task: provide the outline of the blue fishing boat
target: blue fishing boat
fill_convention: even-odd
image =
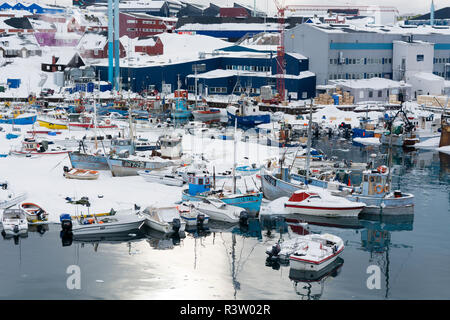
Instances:
[[[241,174],[245,174],[249,175],[258,173],[260,171],[261,167],[259,165],[259,167],[254,164],[253,165],[249,165],[241,166],[236,167],[236,171],[241,172]]]
[[[175,102],[175,109],[172,111],[171,116],[174,120],[177,120],[186,121],[191,118],[192,114],[191,110],[188,109],[187,101],[184,99],[178,98]]]
[[[4,124],[23,125],[31,125],[35,123],[37,119],[37,115],[33,114],[20,114],[16,116],[12,114],[2,114],[4,115],[0,115],[0,123]]]
[[[215,191],[211,190],[211,183],[213,178],[210,176],[190,176],[188,181],[189,185],[188,189],[183,190],[182,195],[182,199],[185,201],[202,201],[208,197],[216,197],[227,204],[243,208],[251,214],[256,215],[259,213],[263,195],[261,192],[247,193],[238,193],[234,194],[221,190]]]
[[[260,112],[258,105],[254,105],[249,99],[245,99],[239,101],[237,105],[233,106],[233,105],[228,106],[227,109],[228,125],[234,125],[237,119],[237,126],[241,128],[252,128],[258,125],[266,123],[270,123],[271,120],[270,113]]]

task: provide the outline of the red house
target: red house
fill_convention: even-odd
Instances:
[[[107,32],[102,32],[98,33],[92,32],[86,32],[80,40],[77,47],[78,51],[83,58],[101,59],[108,58],[108,39]],[[119,42],[120,59],[126,56],[125,47]]]
[[[156,55],[162,55],[164,50],[164,47],[162,42],[159,37],[147,37],[145,38],[139,38],[136,43],[135,46],[135,52],[141,52],[151,56]]]
[[[124,36],[128,36],[130,38],[136,38],[152,36],[158,34],[165,32],[171,32],[175,27],[178,18],[171,18],[159,17],[146,14],[136,13],[128,13],[130,12],[123,13],[121,12],[119,16],[120,24],[120,37]]]

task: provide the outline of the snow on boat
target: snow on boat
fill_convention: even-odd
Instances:
[[[65,165],[63,169],[64,171],[63,175],[68,179],[89,180],[94,180],[98,179],[99,175],[99,171],[83,169],[72,168],[70,169],[66,166]]]
[[[38,205],[34,203],[28,202],[24,202],[19,205],[20,209],[24,212],[29,223],[34,224],[46,223],[48,220],[48,214],[43,208]]]
[[[119,232],[127,232],[125,231],[140,229],[145,222],[145,218],[132,209],[127,210],[118,210],[114,216],[100,217],[95,216],[92,218],[80,217],[76,220],[72,222],[72,217],[68,214],[64,214],[60,215],[60,219],[63,231],[68,232],[73,234],[73,236],[91,234],[105,234]]]
[[[344,198],[325,194],[325,191],[319,194],[314,192],[299,190],[293,193],[293,194],[285,204],[286,210],[290,213],[317,215],[333,217],[344,216],[357,216],[364,209],[365,205],[364,203],[356,203]]]
[[[145,224],[151,228],[158,231],[165,233],[180,233],[185,231],[186,222],[180,218],[180,214],[176,207],[164,207],[158,208],[150,206],[146,208],[140,213],[145,217]]]
[[[159,183],[172,186],[181,186],[185,183],[182,177],[177,175],[172,174],[166,170],[162,171],[156,170],[139,170],[138,172],[137,170],[138,175],[142,177],[148,182],[155,183]]]
[[[209,216],[206,214],[196,209],[195,205],[189,202],[186,202],[176,207],[180,215],[181,219],[182,219],[186,222],[186,226],[193,226],[202,227],[206,224],[207,224],[209,220]]]
[[[260,171],[261,167],[259,167],[255,164],[250,165],[240,166],[236,167],[236,171],[241,173],[242,174],[250,175],[255,174]]]
[[[194,115],[194,120],[204,122],[209,122],[220,121],[221,116],[221,112],[220,109],[214,108],[210,108],[209,106],[205,105],[199,105],[192,111],[193,117]]]
[[[9,154],[16,155],[55,155],[68,153],[71,150],[58,146],[54,146],[54,143],[51,141],[38,141],[33,138],[25,138],[20,148],[11,150]]]
[[[298,244],[296,251],[290,255],[290,268],[298,270],[306,270],[317,271],[321,270],[333,262],[344,250],[344,243],[341,238],[330,234],[309,234],[302,237],[304,241]]]
[[[27,219],[25,214],[22,210],[18,209],[6,209],[3,211],[2,222],[3,230],[4,234],[9,235],[18,235],[27,233],[28,229],[28,224]]]
[[[16,193],[10,190],[7,182],[5,180],[4,182],[0,182],[0,209],[10,208],[11,207],[25,200],[25,199],[27,195],[26,193]]]
[[[213,197],[208,197],[200,201],[196,201],[192,202],[196,209],[201,212],[208,215],[213,220],[231,223],[237,223],[241,221],[241,219],[245,219],[248,217],[246,212],[243,208],[231,205],[229,205],[222,201]]]

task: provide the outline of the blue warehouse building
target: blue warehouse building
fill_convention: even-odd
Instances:
[[[146,66],[120,66],[120,73],[123,89],[135,92],[140,92],[152,85],[161,93],[163,84],[169,85],[172,92],[178,88],[178,79],[180,83],[180,88],[194,93],[195,84],[194,65],[204,64],[204,69],[196,75],[199,94],[207,92],[209,94],[239,94],[245,90],[252,95],[260,95],[260,87],[269,85],[276,91],[277,68],[276,52],[254,50],[239,46],[232,46],[218,50],[216,50],[209,54],[202,54],[198,60],[179,63],[153,64]],[[316,75],[309,71],[309,60],[300,54],[286,53],[286,67],[285,84],[287,95],[294,99],[308,99],[315,96]],[[107,81],[108,66],[99,65],[96,68],[100,75],[101,80]]]

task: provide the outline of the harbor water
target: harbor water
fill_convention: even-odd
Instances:
[[[415,195],[414,215],[390,217],[384,216],[363,216],[358,219],[315,218],[299,217],[251,219],[247,227],[210,223],[209,230],[186,232],[185,237],[171,238],[147,229],[105,238],[74,239],[64,243],[60,236],[60,225],[54,224],[29,230],[27,237],[15,239],[0,239],[0,299],[263,299],[275,300],[324,299],[449,299],[450,266],[450,252],[448,242],[450,219],[450,156],[432,151],[394,149],[393,158],[394,170],[394,187]],[[290,271],[289,266],[267,261],[265,250],[280,239],[294,236],[302,230],[294,221],[301,218],[309,222],[310,232],[327,232],[341,237],[346,245],[341,257],[322,275],[301,274]],[[312,145],[330,155],[358,162],[366,162],[372,153],[386,153],[382,146],[364,146],[338,139],[322,139]],[[381,272],[379,282],[372,280],[377,271]],[[73,279],[79,274],[79,281]]]

